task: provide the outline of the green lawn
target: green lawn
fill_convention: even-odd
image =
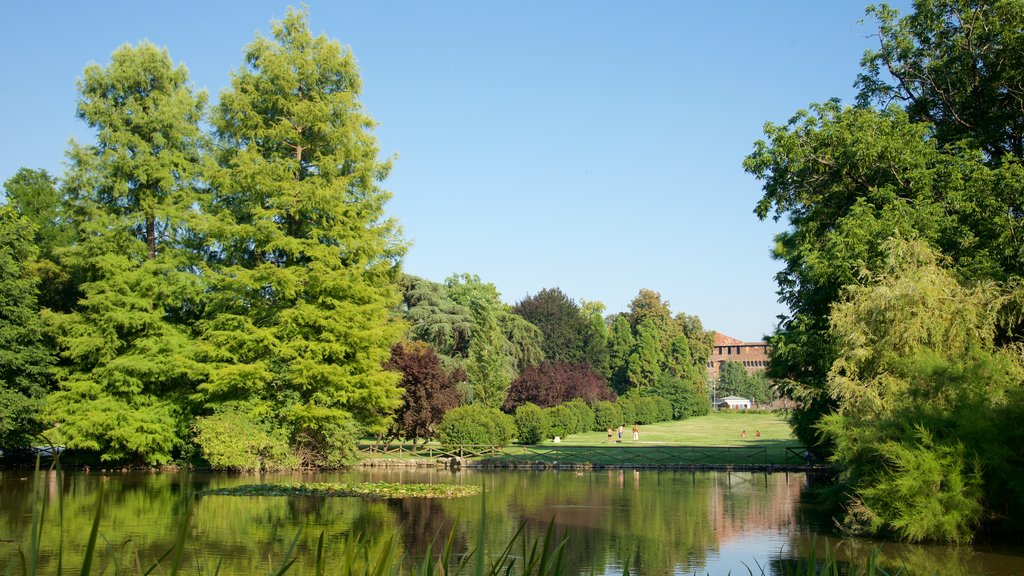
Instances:
[[[775,443],[798,444],[792,433],[789,425],[783,416],[771,413],[735,413],[719,412],[704,416],[675,421],[640,426],[640,445],[665,444],[675,444],[691,446],[752,446],[768,442]],[[588,446],[607,445],[607,434],[603,432],[572,434],[562,440],[562,445],[577,445]],[[631,424],[624,427],[623,442],[632,444]],[[761,438],[756,437],[756,431],[761,431]],[[748,433],[744,439],[741,435],[744,430]]]
[[[695,465],[802,464],[801,449],[784,417],[769,413],[728,413],[722,412],[684,420],[640,426],[640,442],[634,446],[632,442],[631,425],[624,428],[623,443],[608,442],[606,432],[591,432],[571,435],[556,443],[548,441],[539,446],[511,445],[499,451],[500,455],[483,456],[484,460],[518,463],[544,463],[612,465]],[[416,457],[405,452],[401,457]],[[397,457],[393,454],[375,457]],[[441,448],[432,442],[430,447]],[[418,457],[428,456],[429,451]]]

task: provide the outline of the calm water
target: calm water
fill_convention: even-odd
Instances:
[[[455,528],[455,550],[462,552],[477,544],[482,522],[488,551],[500,551],[521,524],[531,537],[541,537],[553,517],[557,530],[569,532],[567,559],[584,574],[620,574],[625,558],[644,575],[749,573],[781,573],[780,561],[828,546],[842,553],[853,547],[862,558],[877,543],[866,541],[842,542],[825,532],[800,506],[800,494],[808,482],[803,474],[645,471],[465,471],[394,469],[325,474],[248,476],[217,474],[115,473],[67,474],[61,487],[53,473],[38,480],[50,509],[43,527],[44,573],[57,572],[53,552],[63,539],[66,566],[78,567],[101,491],[104,499],[101,552],[107,573],[139,564],[147,567],[170,547],[187,511],[185,493],[196,490],[270,481],[370,481],[484,484],[485,496],[448,500],[367,500],[356,498],[202,496],[195,504],[189,524],[191,546],[186,558],[192,574],[212,574],[219,561],[224,575],[265,573],[278,565],[300,528],[299,557],[290,574],[311,574],[310,556],[322,531],[330,554],[339,554],[342,541],[358,534],[375,549],[397,534],[400,548],[414,558],[422,557],[437,533],[445,537]],[[884,560],[917,574],[1024,574],[1024,550],[906,546],[882,546]],[[32,520],[33,480],[27,472],[1,472],[0,477],[0,574],[28,539]],[[63,489],[64,523],[62,531],[55,516],[56,494]]]

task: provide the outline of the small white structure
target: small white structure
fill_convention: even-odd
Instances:
[[[717,408],[728,410],[748,410],[752,407],[752,402],[750,399],[733,396],[729,396],[718,399]]]

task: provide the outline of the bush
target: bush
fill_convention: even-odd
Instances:
[[[563,404],[545,409],[550,423],[549,433],[549,437],[565,437],[575,432],[578,425],[575,413],[570,408]]]
[[[620,409],[622,416],[622,420],[620,424],[637,422],[637,411],[635,399],[635,396],[623,396],[618,398],[616,404]]]
[[[659,396],[654,396],[655,407],[654,412],[655,418],[654,422],[665,422],[673,420],[673,404],[668,400]]]
[[[621,408],[613,402],[606,401],[602,401],[594,404],[595,424],[593,429],[597,431],[604,431],[610,428],[614,429],[624,422]]]
[[[299,467],[300,461],[290,450],[285,431],[266,422],[255,419],[243,407],[226,405],[212,415],[197,418],[194,425],[195,440],[212,468],[247,471],[295,469]]]
[[[470,404],[457,407],[447,412],[437,427],[437,438],[443,445],[465,445],[474,444],[500,446],[508,445],[515,433],[516,429],[514,418],[494,408],[489,408],[479,404]]]
[[[295,442],[294,452],[304,466],[320,468],[338,468],[355,463],[359,458],[357,443],[361,435],[358,425],[351,418],[331,421],[325,420],[318,423],[317,428],[309,428],[298,433]]]
[[[537,444],[547,437],[550,425],[547,416],[543,409],[532,403],[526,403],[517,408],[514,416],[517,429],[517,437],[520,444]]]
[[[573,432],[575,433],[588,432],[594,429],[595,421],[595,416],[593,410],[582,400],[577,398],[563,404],[572,411],[576,418],[576,427]]]
[[[636,417],[635,422],[641,424],[650,424],[658,421],[657,416],[657,405],[654,397],[650,396],[642,396],[635,399],[636,411]]]
[[[711,409],[710,404],[710,400],[703,390],[698,391],[691,388],[687,391],[682,408],[683,418],[701,416],[709,414]]]

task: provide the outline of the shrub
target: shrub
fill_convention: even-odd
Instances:
[[[573,433],[576,429],[578,424],[575,413],[568,407],[563,404],[545,409],[550,423],[549,433],[549,437],[565,437]]]
[[[595,423],[594,430],[599,431],[603,431],[609,428],[616,428],[624,422],[621,409],[617,404],[607,401],[600,401],[594,405]]]
[[[300,431],[296,436],[294,452],[304,465],[319,468],[337,468],[353,464],[358,460],[359,456],[357,448],[357,443],[361,435],[360,430],[355,421],[351,419],[344,419],[331,421],[325,420],[318,422],[317,428],[310,428]]]
[[[616,404],[620,409],[622,417],[620,424],[637,422],[637,416],[635,396],[621,396],[616,402]]]
[[[635,399],[636,413],[635,422],[641,424],[650,424],[657,421],[657,407],[654,397],[650,396],[641,396]]]
[[[196,442],[212,468],[246,471],[295,469],[301,462],[289,449],[286,431],[252,417],[242,406],[225,405],[212,415],[197,418],[193,427]]]
[[[653,398],[655,403],[654,412],[655,419],[654,422],[665,422],[673,420],[673,404],[668,400],[659,396],[654,396]]]
[[[582,400],[578,398],[562,404],[572,411],[576,418],[576,427],[573,433],[587,432],[594,429],[595,417],[593,410]]]
[[[457,407],[447,412],[438,426],[436,432],[437,439],[444,445],[459,445],[476,444],[502,446],[509,444],[515,432],[515,423],[512,417],[493,408],[489,408],[479,404],[470,404]]]
[[[550,426],[547,415],[543,409],[532,403],[527,403],[518,407],[515,412],[515,421],[517,429],[517,437],[520,444],[537,444],[547,437],[548,431]]]

